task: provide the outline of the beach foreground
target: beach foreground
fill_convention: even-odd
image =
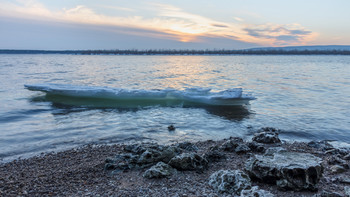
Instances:
[[[253,188],[257,189],[254,195],[261,196],[350,196],[350,189],[349,150],[335,148],[325,141],[306,143],[302,142],[286,143],[278,140],[262,141],[257,136],[252,142],[244,142],[238,138],[233,138],[216,141],[205,141],[193,143],[181,143],[170,146],[183,155],[198,155],[195,166],[190,167],[175,167],[174,161],[169,162],[175,169],[169,174],[144,174],[152,166],[154,161],[143,163],[138,161],[134,162],[129,158],[139,154],[144,155],[145,152],[149,153],[149,147],[164,148],[164,146],[153,144],[125,145],[118,144],[114,145],[88,145],[78,148],[56,153],[49,153],[27,159],[21,159],[0,165],[0,196],[226,196],[239,195],[225,191],[214,186],[212,174],[220,170],[229,170],[249,174],[251,178],[248,189]],[[320,159],[320,168],[312,167],[316,172],[309,175],[312,179],[310,185],[292,188],[302,180],[298,181],[294,184],[282,184],[276,185],[276,181],[265,181],[273,179],[260,179],[248,171],[247,164],[250,158],[264,156],[270,153],[275,154],[282,151],[281,147],[286,152],[290,152],[302,155],[310,155]],[[259,134],[265,133],[270,129],[262,129]],[[298,175],[299,171],[291,175],[292,179]],[[124,163],[120,163],[122,157]],[[252,193],[245,196],[253,195]]]

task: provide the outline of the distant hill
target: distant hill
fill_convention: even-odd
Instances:
[[[253,48],[247,49],[245,50],[252,51],[306,51],[304,50],[311,51],[350,51],[350,45],[315,45],[313,46],[296,46],[278,47],[269,47]]]

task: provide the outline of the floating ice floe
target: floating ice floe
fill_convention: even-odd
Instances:
[[[34,85],[24,85],[28,90],[45,92],[47,100],[54,102],[71,105],[103,107],[112,107],[149,106],[153,105],[168,106],[174,106],[178,105],[187,106],[240,106],[249,104],[249,101],[256,99],[251,94],[243,93],[243,88],[235,88],[217,92],[212,92],[211,89],[199,88],[191,88],[183,90],[169,89],[165,89],[161,90],[157,89],[153,90],[135,89],[128,89],[105,87],[81,86],[62,84],[36,84]]]

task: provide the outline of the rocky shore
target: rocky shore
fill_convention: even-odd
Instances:
[[[279,130],[272,128],[262,128],[257,130],[251,141],[244,141],[240,138],[234,137],[218,141],[206,141],[194,143],[186,142],[171,145],[145,144],[119,145],[90,145],[62,152],[45,154],[27,159],[17,160],[0,165],[0,196],[214,196],[252,196],[256,197],[285,196],[303,196],[326,197],[350,196],[350,150],[334,147],[327,141],[303,143],[304,142],[284,143],[278,137]]]

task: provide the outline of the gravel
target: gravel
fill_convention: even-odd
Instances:
[[[123,149],[124,145],[117,144],[115,145],[89,145],[78,148],[56,153],[49,153],[27,159],[21,159],[6,163],[0,164],[0,196],[213,196],[225,196],[225,194],[218,194],[209,186],[208,182],[210,175],[219,170],[244,170],[244,164],[252,154],[262,154],[255,152],[249,152],[245,154],[238,154],[234,152],[223,152],[227,158],[218,161],[210,162],[207,170],[202,172],[190,171],[178,171],[173,175],[167,178],[155,179],[151,179],[143,178],[143,173],[148,169],[135,169],[124,172],[119,172],[114,174],[109,171],[104,171],[105,159],[124,152]],[[264,145],[265,147],[278,146],[283,147],[290,151],[311,153],[323,159],[323,163],[325,168],[323,175],[318,185],[318,191],[314,192],[308,191],[279,191],[276,186],[258,182],[253,182],[253,186],[257,186],[272,193],[276,196],[311,196],[322,193],[323,191],[344,194],[344,187],[349,186],[348,182],[340,181],[345,178],[350,176],[350,170],[339,174],[332,173],[330,169],[330,165],[326,162],[332,155],[324,153],[322,150],[310,147],[305,143],[300,142],[296,143],[284,143],[276,145]],[[225,140],[219,141],[207,141],[194,143],[198,147],[197,154],[205,154],[212,146],[220,146]]]

